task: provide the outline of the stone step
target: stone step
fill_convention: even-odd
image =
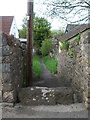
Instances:
[[[26,87],[28,88],[24,88],[20,89],[19,94],[19,99],[21,103],[21,104],[26,105],[54,105],[61,104],[65,105],[72,104],[74,102],[73,97],[73,93],[71,88],[67,87],[59,87],[55,88],[41,87]]]

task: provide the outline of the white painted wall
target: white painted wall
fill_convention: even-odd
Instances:
[[[16,23],[15,18],[14,18],[12,23],[9,35],[14,35],[14,37],[19,38],[19,34],[18,29]]]

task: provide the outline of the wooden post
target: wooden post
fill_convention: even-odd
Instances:
[[[33,72],[32,68],[33,62],[33,47],[32,42],[33,44],[32,40],[33,42],[33,0],[28,0],[27,3],[28,11],[27,9],[28,14],[27,19],[27,41],[28,39],[27,43],[28,55],[28,86],[32,86]]]

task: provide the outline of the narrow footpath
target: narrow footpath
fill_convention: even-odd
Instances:
[[[33,82],[33,86],[46,87],[60,87],[61,85],[59,80],[58,79],[57,75],[55,75],[49,72],[46,67],[44,63],[43,62],[42,58],[41,58],[42,72],[42,74],[40,80],[38,79]]]
[[[40,79],[35,78],[37,79],[33,79],[33,86],[44,87],[52,88],[55,87],[71,87],[71,83],[69,81],[65,81],[63,78],[59,78],[61,77],[57,74],[53,74],[48,71],[44,63],[43,62],[42,57],[40,61],[41,61],[42,70],[42,74]]]

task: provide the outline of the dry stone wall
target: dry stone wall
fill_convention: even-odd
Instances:
[[[0,64],[0,70],[2,75],[1,79],[2,85],[2,101],[4,102],[15,103],[17,100],[19,88],[21,88],[23,84],[24,76],[24,69],[26,64],[24,59],[26,59],[26,57],[25,57],[27,52],[26,51],[26,45],[21,43],[19,43],[21,42],[12,36],[9,36],[5,34],[0,34],[0,41],[2,41],[2,47],[1,45],[2,53],[1,53],[0,53],[2,57],[2,62]],[[1,49],[0,51],[1,52]]]
[[[2,102],[2,81],[1,83],[2,75],[2,36],[0,34],[0,102]]]
[[[74,69],[72,83],[72,87],[74,92],[78,94],[77,95],[81,97],[83,102],[85,103],[86,107],[88,107],[89,103],[88,105],[89,98],[88,93],[89,93],[88,89],[89,87],[88,83],[90,79],[89,80],[90,74],[89,59],[89,53],[90,41],[89,43],[90,39],[90,33],[89,31],[85,31],[87,32],[82,33],[81,38],[79,44],[79,50],[76,55],[76,62],[74,66]]]
[[[73,69],[73,62],[67,54],[67,51],[63,50],[65,51],[61,51],[61,52],[58,56],[58,74],[60,79],[64,82],[66,86],[71,86],[72,73]]]
[[[59,76],[62,76],[62,80],[66,81],[71,80],[71,85],[74,93],[74,97],[76,102],[78,101],[79,102],[84,102],[87,108],[89,104],[89,100],[90,94],[89,96],[90,83],[89,85],[90,79],[90,65],[89,61],[90,61],[89,57],[90,49],[90,31],[86,31],[82,33],[80,38],[79,45],[76,45],[76,39],[72,40],[74,41],[71,40],[70,44],[70,48],[74,48],[75,50],[75,55],[72,60],[69,55],[66,53],[68,53],[67,51],[63,51],[62,49],[62,51],[58,56],[58,72]]]

